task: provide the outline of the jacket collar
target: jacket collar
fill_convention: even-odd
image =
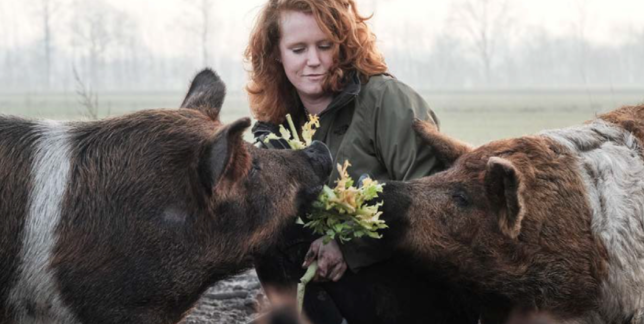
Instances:
[[[336,95],[332,101],[327,108],[320,114],[321,116],[329,112],[337,109],[344,106],[355,99],[361,91],[361,85],[358,73],[353,72],[349,79],[349,81],[342,91]]]
[[[349,80],[341,92],[337,93],[329,105],[325,110],[321,112],[320,117],[330,112],[338,109],[345,106],[352,101],[358,96],[360,92],[362,87],[359,76],[357,72],[353,72],[349,78]],[[300,101],[301,108],[306,112],[306,110]]]

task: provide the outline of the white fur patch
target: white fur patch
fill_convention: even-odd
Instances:
[[[20,256],[21,263],[17,282],[10,292],[9,303],[16,312],[16,322],[23,324],[52,324],[75,323],[79,322],[63,303],[50,263],[54,246],[56,242],[55,229],[60,220],[61,214],[62,202],[67,186],[70,170],[70,148],[68,131],[69,127],[63,124],[54,122],[42,122],[37,127],[41,136],[35,145],[34,161],[32,167],[33,190],[30,196],[28,213],[22,238],[22,245]]]
[[[609,251],[609,274],[607,280],[603,283],[598,312],[601,320],[591,315],[588,322],[609,323],[623,323],[632,315],[644,308],[644,162],[641,156],[641,147],[634,136],[623,129],[600,120],[583,126],[542,132],[541,135],[549,137],[566,146],[578,156],[579,168],[585,183],[588,199],[593,212],[592,221],[592,230]]]

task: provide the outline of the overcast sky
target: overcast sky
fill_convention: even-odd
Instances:
[[[612,43],[621,41],[629,28],[640,29],[644,28],[644,0],[511,0],[512,16],[521,23],[521,30],[515,31],[519,38],[522,30],[540,26],[554,34],[561,35],[572,32],[575,26],[580,20],[582,8],[585,8],[586,26],[585,32],[589,40],[597,42]],[[421,35],[428,43],[432,36],[446,28],[450,15],[450,9],[457,0],[379,0],[377,8],[373,6],[374,0],[358,0],[359,9],[363,12],[370,13],[376,8],[373,24],[381,45],[386,47],[394,37]],[[191,50],[185,39],[185,25],[190,16],[189,0],[104,0],[114,7],[128,13],[137,23],[145,43],[152,50],[170,55],[178,55]],[[253,21],[264,0],[216,0],[216,23],[226,37],[222,42],[221,50],[241,55]],[[0,0],[0,47],[29,43],[39,38],[41,34],[37,20],[37,11],[39,0]],[[64,42],[69,31],[68,27],[55,25],[58,29],[58,42]],[[69,4],[72,0],[57,0]],[[90,2],[96,0],[83,0]]]

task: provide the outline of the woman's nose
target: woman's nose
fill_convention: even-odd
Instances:
[[[313,49],[313,50],[308,51],[307,64],[310,66],[316,66],[320,64],[319,53],[317,49]]]

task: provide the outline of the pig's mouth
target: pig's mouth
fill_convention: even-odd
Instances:
[[[296,202],[297,212],[298,216],[304,216],[310,213],[312,208],[312,203],[317,199],[323,188],[323,185],[317,185],[319,186],[305,188],[301,189],[298,193],[296,198]]]

